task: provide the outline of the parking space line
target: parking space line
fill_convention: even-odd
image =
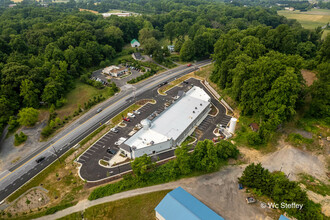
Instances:
[[[96,152],[90,148],[89,151]]]
[[[90,158],[84,154],[80,156],[83,157]]]
[[[93,154],[86,151],[84,154],[92,155]]]
[[[79,161],[84,161],[85,163],[85,160],[83,159],[79,159]]]
[[[106,158],[107,160],[111,159],[109,157],[105,156],[103,157]]]

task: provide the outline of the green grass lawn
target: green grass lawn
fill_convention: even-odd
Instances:
[[[294,11],[290,11],[282,10],[278,11],[278,14],[284,16],[289,19],[295,19],[302,24],[303,27],[307,29],[314,29],[319,26],[323,26],[330,22],[330,10],[324,9],[313,9],[310,11],[304,12]],[[323,39],[326,35],[326,34],[330,33],[330,30],[324,30],[322,37]]]
[[[154,209],[170,190],[163,190],[165,191],[160,191],[141,195],[115,201],[106,203],[88,208],[84,211],[84,219],[106,219],[125,220],[132,219],[136,220],[155,219],[155,213]],[[76,212],[59,219],[63,220],[81,219],[81,212]]]
[[[98,89],[94,87],[81,82],[77,79],[75,83],[75,88],[68,93],[65,98],[67,99],[67,103],[62,107],[61,108],[56,110],[56,113],[57,111],[59,117],[63,119],[64,116],[72,115],[78,108],[79,104],[82,107],[84,107],[84,103],[91,99],[95,96],[102,94],[104,98],[105,96],[107,99],[110,95],[108,86],[103,89]]]

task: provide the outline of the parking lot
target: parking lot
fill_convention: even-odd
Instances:
[[[209,92],[200,81],[190,77],[187,84],[182,82],[179,86],[174,87],[168,91],[166,96],[159,95],[156,88],[141,97],[136,97],[136,101],[143,99],[153,99],[157,102],[154,104],[148,103],[139,109],[140,114],[135,114],[135,118],[130,117],[130,122],[125,122],[126,127],[116,127],[118,133],[111,132],[111,131],[106,134],[95,143],[78,158],[78,162],[82,164],[82,165],[79,171],[82,178],[88,181],[96,181],[130,170],[130,164],[128,163],[109,168],[104,167],[99,165],[99,161],[102,159],[108,161],[115,155],[107,152],[107,148],[117,152],[120,149],[115,144],[120,137],[129,138],[129,134],[139,122],[157,111],[157,115],[166,108],[165,103],[172,102],[174,97],[177,95],[180,90],[188,91],[192,85],[195,85],[205,89],[212,99],[210,100],[218,110],[218,114],[214,117],[209,114],[204,121],[200,124],[198,128],[200,135],[196,136],[199,140],[210,139],[214,137],[213,131],[216,127],[216,124],[227,124],[231,117],[226,115],[226,110]],[[168,158],[174,155],[174,150],[169,150],[151,156],[155,159],[158,158],[161,160]],[[128,101],[134,101],[133,99]]]

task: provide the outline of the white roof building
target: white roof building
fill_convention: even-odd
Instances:
[[[181,93],[181,97],[173,104],[166,109],[152,121],[145,119],[141,121],[143,128],[136,133],[119,147],[126,151],[126,155],[132,158],[138,157],[144,154],[150,154],[166,150],[172,147],[175,147],[183,142],[205,118],[210,110],[211,98],[202,88],[194,86],[186,93]]]

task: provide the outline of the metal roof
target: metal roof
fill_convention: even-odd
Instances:
[[[193,220],[224,220],[224,219],[193,196],[180,187],[179,187],[168,193],[155,209],[164,219],[169,220],[188,220],[186,219]]]
[[[201,113],[206,107],[207,109],[211,99],[210,97],[202,88],[194,86],[185,94],[180,97],[175,103],[170,106],[152,121],[150,127],[146,129],[144,128],[140,130],[126,141],[125,144],[138,149],[149,146],[151,142],[154,144],[160,143],[172,139],[175,141],[185,130]]]

